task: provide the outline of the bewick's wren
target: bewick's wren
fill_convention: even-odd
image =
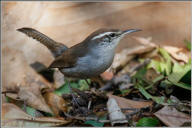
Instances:
[[[22,29],[18,29],[18,31],[22,32],[31,37],[39,41],[47,47],[52,53],[55,58],[55,59],[50,66],[50,68],[59,68],[59,69],[64,75],[68,77],[83,78],[89,78],[97,76],[104,72],[107,68],[109,68],[113,61],[114,56],[116,47],[122,38],[127,34],[134,32],[140,31],[140,29],[131,29],[124,31],[113,29],[101,29],[96,31],[87,37],[85,40],[78,44],[71,47],[72,48],[67,48],[64,44],[56,42],[43,34],[31,28],[20,28]]]

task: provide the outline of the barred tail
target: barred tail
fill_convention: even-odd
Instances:
[[[47,36],[40,32],[32,28],[19,28],[21,29],[17,29],[17,31],[21,32],[34,39],[38,41],[44,45],[50,50],[54,57],[60,56],[67,48],[67,46],[61,43],[59,43],[53,40]]]

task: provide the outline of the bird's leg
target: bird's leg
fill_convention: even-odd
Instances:
[[[74,94],[73,95],[73,91],[70,83],[67,79],[67,81],[69,88],[72,98],[72,102],[73,100],[75,104],[79,107],[79,105]]]

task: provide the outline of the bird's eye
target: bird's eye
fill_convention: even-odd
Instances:
[[[115,37],[115,35],[116,34],[112,33],[111,32],[110,37]]]

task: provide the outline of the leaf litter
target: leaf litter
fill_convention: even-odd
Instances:
[[[154,126],[152,127],[163,126],[183,126],[189,123],[191,112],[191,101],[190,96],[191,84],[190,51],[188,50],[190,47],[189,43],[186,41],[187,48],[179,48],[171,46],[159,46],[152,42],[152,38],[132,37],[142,45],[132,49],[125,49],[115,55],[114,61],[111,67],[99,77],[94,79],[69,81],[72,87],[73,96],[71,93],[68,85],[65,81],[65,77],[57,70],[51,71],[41,64],[31,65],[33,68],[24,60],[20,52],[8,49],[10,52],[6,64],[14,61],[14,65],[10,65],[4,69],[10,76],[13,74],[12,69],[16,72],[20,72],[18,76],[10,81],[4,78],[3,89],[4,98],[2,110],[3,112],[2,116],[3,126],[87,126],[93,126],[97,127],[112,126],[137,126],[141,127]],[[12,111],[16,114],[11,116]],[[17,56],[14,60],[13,55]],[[72,100],[74,96],[75,100]],[[19,68],[14,68],[16,66]]]

